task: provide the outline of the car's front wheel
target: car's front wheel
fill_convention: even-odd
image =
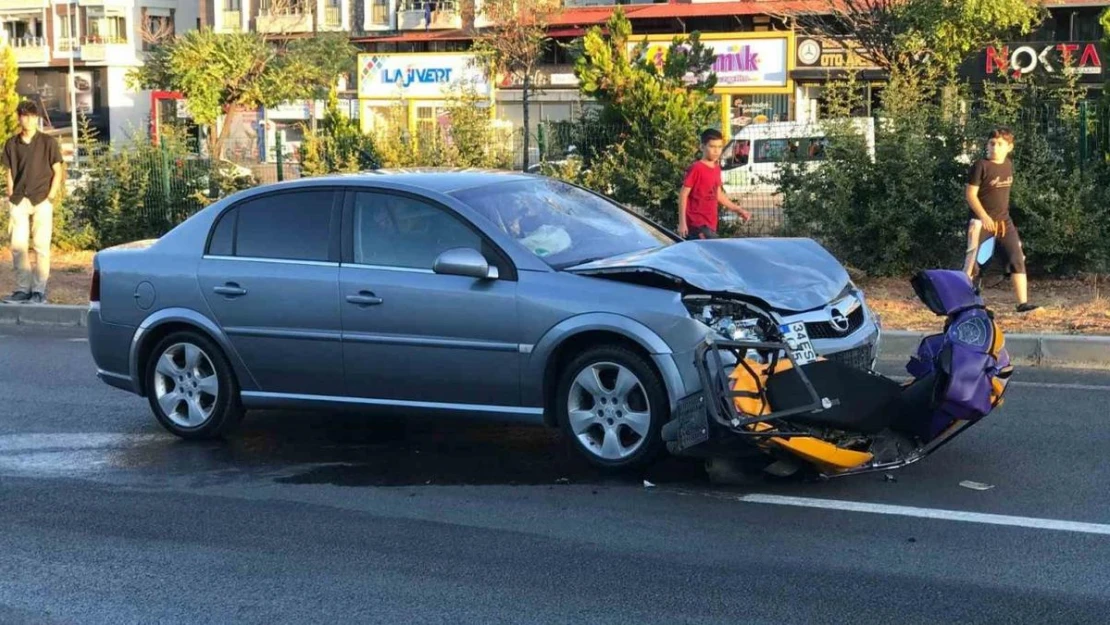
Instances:
[[[218,345],[203,335],[191,331],[175,332],[159,341],[152,351],[148,363],[146,375],[147,396],[152,410],[160,424],[173,434],[186,439],[206,439],[222,436],[238,425],[243,413],[238,400],[237,384],[230,366]]]
[[[621,346],[603,346],[588,350],[577,357],[562,372],[557,392],[557,411],[563,430],[573,447],[597,467],[617,471],[641,467],[657,459],[664,450],[660,431],[670,408],[661,378],[643,357]]]

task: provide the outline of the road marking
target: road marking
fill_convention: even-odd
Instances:
[[[1110,525],[1039,518],[1014,516],[883,504],[762,494],[737,495],[734,499],[746,503],[754,503],[880,514],[976,523],[1103,535],[1110,535]]]
[[[69,342],[87,342],[89,338],[71,338],[66,340]]]

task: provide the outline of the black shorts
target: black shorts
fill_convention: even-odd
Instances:
[[[1009,274],[1026,274],[1025,260],[1023,247],[1017,227],[1009,216],[1000,220],[996,220],[996,228],[1003,228],[1002,235],[995,243],[994,258],[999,258],[1005,261],[1005,272]],[[997,235],[997,229],[995,233],[980,233],[980,245]]]
[[[687,240],[712,239],[720,238],[715,230],[707,226],[699,226],[691,229],[690,228],[687,236]]]

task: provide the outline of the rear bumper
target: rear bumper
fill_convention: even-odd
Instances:
[[[86,318],[90,352],[97,368],[97,377],[106,384],[138,395],[138,386],[131,374],[130,359],[131,346],[135,333],[135,327],[104,322],[101,317],[99,304],[94,303],[90,305]]]

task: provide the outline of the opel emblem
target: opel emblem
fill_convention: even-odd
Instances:
[[[840,333],[845,333],[848,331],[850,324],[848,318],[838,309],[834,308],[831,312],[830,317],[832,326]]]

